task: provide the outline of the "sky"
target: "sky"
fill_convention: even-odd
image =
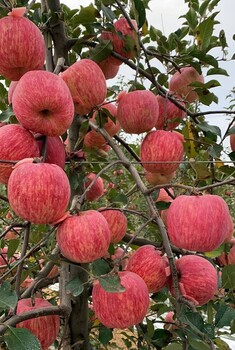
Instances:
[[[147,17],[149,24],[150,24],[159,29],[167,36],[172,32],[178,29],[183,22],[183,19],[179,18],[181,15],[186,13],[188,7],[183,0],[165,0],[161,1],[151,0],[149,4],[151,11],[147,10]],[[221,83],[221,87],[218,87],[212,90],[219,98],[219,105],[212,104],[208,107],[202,106],[202,111],[211,110],[222,110],[227,106],[229,106],[228,100],[226,100],[226,96],[230,94],[231,90],[235,87],[235,61],[231,61],[227,62],[221,62],[220,66],[228,71],[229,77],[221,76],[223,75],[206,77],[205,81],[216,79]],[[228,57],[230,58],[235,52],[235,42],[232,38],[235,31],[234,22],[235,0],[221,0],[219,6],[215,9],[220,12],[216,18],[221,23],[216,26],[216,34],[220,33],[220,29],[224,29],[229,47],[229,52]],[[219,114],[217,115],[209,115],[207,118],[209,124],[220,126],[223,134],[232,118],[229,116]],[[61,2],[67,5],[71,8],[79,8],[80,5],[85,6],[95,2],[91,0],[61,0]],[[133,79],[133,71],[125,65],[122,65],[119,73],[129,79]],[[109,86],[115,84],[115,79],[114,79],[108,81]],[[228,137],[225,141],[225,146],[229,147],[229,140]],[[220,58],[222,54],[219,52]]]

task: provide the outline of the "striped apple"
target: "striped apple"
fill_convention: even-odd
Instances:
[[[162,174],[167,175],[171,174],[178,169],[180,162],[183,158],[184,151],[183,146],[184,139],[182,135],[177,132],[173,132],[162,130],[156,130],[158,131],[153,131],[147,134],[141,144],[140,149],[140,158],[144,168],[149,172],[154,173],[158,173]]]
[[[3,160],[13,161],[17,161],[21,160],[25,158],[35,157],[39,157],[40,154],[38,145],[31,132],[26,129],[20,125],[14,124],[9,124],[1,127],[0,130],[0,145],[1,143],[0,152],[0,159]],[[7,184],[9,178],[11,173],[12,173],[14,164],[8,163],[0,163],[0,183]]]
[[[219,195],[204,195],[193,196],[182,195],[178,196],[171,204],[167,214],[167,226],[169,238],[173,244],[180,248],[195,251],[204,252],[211,251],[219,247],[222,242],[224,241],[228,234],[231,223],[231,219],[229,209],[225,201]]]
[[[111,243],[117,243],[122,240],[126,233],[127,227],[127,219],[124,213],[120,210],[115,210],[105,209],[107,210],[102,210],[101,213],[105,218],[107,221],[110,229],[111,235]]]
[[[141,277],[134,273],[129,271],[121,271],[123,272],[118,272],[121,284],[125,289],[125,291],[119,292],[109,292],[103,289],[98,280],[93,283],[93,289],[92,293],[93,307],[96,316],[102,324],[109,328],[117,328],[124,329],[136,325],[142,321],[147,313],[149,305],[149,295],[147,286]]]
[[[82,212],[77,215],[70,216],[63,221],[58,227],[56,238],[61,252],[68,260],[78,263],[86,263],[91,262],[104,256],[108,249],[110,242],[110,230],[106,220],[97,210],[90,210]]]
[[[35,335],[38,339],[41,345],[42,350],[48,350],[49,346],[53,344],[57,337],[59,332],[60,323],[60,319],[58,315],[47,315],[45,316],[41,316],[26,320],[21,322],[16,325],[17,328],[26,328]],[[35,298],[33,303],[31,298],[24,299],[20,299],[18,302],[16,312],[17,315],[20,315],[26,312],[48,307],[52,306],[50,302],[42,298]]]
[[[27,8],[13,8],[9,15],[0,19],[0,75],[1,75],[10,80],[17,81],[28,71],[33,70],[43,69],[45,58],[45,43],[42,34],[37,26],[30,20],[23,16]]]
[[[34,163],[26,161],[27,162],[17,164],[10,177],[8,183],[8,197],[10,206],[17,215],[23,219],[36,224],[49,224],[57,221],[65,215],[70,198],[70,185],[67,177],[64,171],[58,166],[54,164],[44,163]]]

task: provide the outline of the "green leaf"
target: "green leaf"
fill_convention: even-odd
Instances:
[[[160,202],[156,202],[156,205],[155,203],[157,209],[160,210],[164,210],[169,208],[171,204],[170,202],[158,201]]]
[[[147,324],[147,334],[150,339],[152,338],[155,330],[154,329],[153,321],[149,320],[151,319],[146,318]]]
[[[83,292],[84,288],[83,284],[79,278],[80,277],[75,277],[75,278],[71,280],[67,283],[65,288],[67,293],[71,293],[74,297],[80,296],[79,295]]]
[[[214,125],[209,125],[209,124],[205,122],[200,122],[202,123],[198,124],[198,127],[202,130],[206,132],[210,132],[216,135],[221,137],[221,131],[219,127]]]
[[[210,258],[215,258],[219,256],[223,253],[224,249],[224,244],[220,245],[219,247],[212,251],[208,252],[205,253],[206,256]]]
[[[156,329],[154,332],[152,339],[152,343],[157,346],[161,348],[165,347],[169,342],[171,338],[172,334],[168,331],[163,329]]]
[[[205,0],[200,6],[199,11],[198,11],[201,16],[204,16],[206,13],[206,11],[211,0]]]
[[[216,338],[214,341],[214,342],[220,350],[231,350],[231,349],[227,343],[223,340],[220,338]]]
[[[181,344],[176,343],[172,343],[168,345],[165,349],[166,350],[182,350],[183,349]]]
[[[211,348],[208,344],[201,340],[194,337],[188,336],[188,341],[191,347],[196,350],[210,350]]]
[[[8,310],[10,309],[14,309],[17,303],[18,299],[15,291],[12,290],[9,282],[5,282],[1,285],[0,286],[0,311]]]
[[[235,265],[231,264],[224,267],[222,271],[222,286],[227,289],[234,289],[235,287]]]
[[[13,239],[9,241],[7,254],[8,258],[11,258],[14,254],[19,246],[20,242],[20,240],[18,239]]]
[[[4,121],[8,121],[10,117],[14,115],[13,111],[11,106],[9,106],[5,111],[0,114],[0,122]]]
[[[218,144],[213,144],[215,145],[211,145],[208,149],[208,151],[209,155],[210,155],[214,158],[219,158],[223,149],[223,146]]]
[[[234,309],[230,307],[225,305],[221,305],[217,311],[216,315],[215,316],[215,326],[218,328],[222,328],[226,326],[230,326],[232,320],[233,321],[235,317],[235,311]]]
[[[229,76],[229,75],[225,69],[219,68],[213,68],[207,71],[207,76],[210,75],[222,75]]]
[[[120,203],[127,204],[128,202],[127,196],[122,193],[121,193],[114,189],[112,189],[109,191],[109,195],[110,197],[112,202],[115,203]]]
[[[200,23],[196,30],[197,36],[198,45],[202,51],[206,51],[211,41],[211,39],[213,32],[213,28],[214,22],[211,18],[207,18],[207,19]]]
[[[137,18],[138,28],[141,28],[144,24],[146,20],[146,14],[145,7],[142,0],[133,0],[133,1],[135,8],[135,9],[137,13]]]
[[[113,333],[112,329],[108,328],[104,327],[106,326],[100,325],[99,330],[99,341],[105,346],[107,345],[110,340],[112,340],[113,336]]]
[[[101,3],[101,9],[107,18],[112,22],[115,18],[116,17],[114,12],[108,7],[103,5],[103,3]]]
[[[84,7],[82,5],[78,15],[73,16],[74,25],[76,26],[77,25],[82,24],[84,25],[92,23],[97,21],[97,17],[100,17],[99,13],[93,5],[93,4],[88,5],[90,6]]]
[[[120,278],[118,274],[113,275],[107,274],[109,275],[101,276],[98,279],[102,288],[108,292],[112,293],[123,292],[125,291],[125,288],[121,285],[120,280]]]
[[[93,261],[91,266],[92,268],[92,273],[96,276],[100,276],[109,273],[111,270],[110,266],[107,261],[106,261],[103,259],[99,259],[95,261]]]
[[[90,58],[96,62],[100,62],[104,60],[108,57],[109,57],[111,53],[113,48],[111,40],[106,40],[104,41],[103,41],[94,48],[91,52]]]
[[[22,328],[18,328],[8,327],[8,329],[4,335],[4,340],[9,350],[41,350],[41,346],[39,341],[28,329]]]
[[[232,134],[235,134],[235,126],[234,126],[230,128],[226,134],[228,136]]]
[[[180,321],[185,324],[189,325],[193,330],[198,331],[198,330],[202,332],[204,329],[204,322],[202,317],[199,313],[195,312],[185,312],[187,313],[182,313],[180,316]]]

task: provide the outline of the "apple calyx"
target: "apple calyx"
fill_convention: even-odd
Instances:
[[[17,18],[22,17],[23,17],[26,11],[26,7],[20,7],[16,8],[12,8],[12,11],[8,13],[9,16]]]

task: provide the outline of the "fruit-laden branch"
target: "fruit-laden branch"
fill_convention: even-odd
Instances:
[[[54,306],[42,308],[40,308],[23,313],[19,315],[15,315],[10,318],[1,325],[0,326],[0,335],[1,335],[6,331],[8,326],[15,326],[19,323],[26,320],[39,317],[41,316],[52,315],[57,315],[66,316],[70,310],[66,307],[64,305],[60,305],[58,306]]]
[[[156,190],[156,189],[167,188],[178,188],[183,189],[187,191],[190,191],[191,193],[198,192],[206,191],[211,189],[225,185],[230,185],[234,186],[235,184],[235,179],[233,178],[231,179],[226,180],[219,182],[218,182],[201,187],[190,186],[176,183],[170,183],[166,184],[156,185],[146,190],[146,193],[149,194]]]
[[[147,189],[142,180],[137,170],[131,163],[122,151],[116,144],[107,132],[103,129],[98,127],[97,125],[90,121],[89,123],[91,128],[98,132],[105,138],[108,143],[112,148],[118,157],[123,163],[123,164],[133,177],[140,191],[144,196],[149,207],[151,214],[153,218],[157,223],[163,240],[163,245],[167,255],[169,261],[175,293],[176,299],[176,314],[179,315],[179,305],[178,301],[181,295],[180,293],[178,281],[178,275],[175,264],[174,257],[170,244],[165,226],[156,208],[155,207],[154,202],[150,195],[146,194]],[[86,119],[83,117],[79,117],[81,124]]]

